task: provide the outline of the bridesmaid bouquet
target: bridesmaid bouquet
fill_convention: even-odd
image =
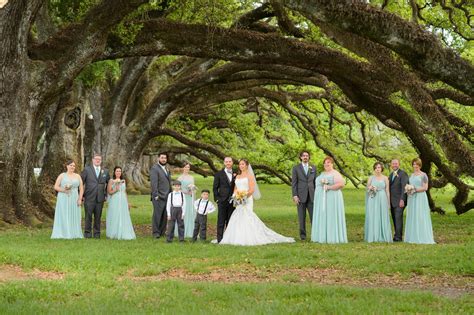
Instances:
[[[70,184],[65,184],[64,189],[65,189],[65,193],[68,194],[71,192],[72,185]]]
[[[405,187],[405,193],[407,193],[409,195],[413,195],[416,191],[415,187],[413,185],[407,184]]]
[[[377,192],[377,187],[373,186],[369,186],[368,189],[368,194],[370,198],[372,198],[376,196]]]
[[[197,186],[193,184],[189,184],[187,187],[189,191],[194,192],[195,192],[199,189],[198,188]]]
[[[329,183],[328,179],[324,178],[322,178],[321,181],[320,181],[323,186],[324,191],[325,191],[327,190],[327,186]]]
[[[112,188],[115,189],[118,185],[118,189],[120,189],[122,184],[125,183],[125,180],[114,180],[116,181],[112,184]]]
[[[245,205],[247,202],[247,197],[248,191],[242,190],[237,190],[232,196],[230,201],[232,202],[234,206],[241,205]]]

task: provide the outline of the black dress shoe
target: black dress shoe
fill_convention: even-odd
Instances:
[[[94,235],[94,239],[100,239],[100,235]]]

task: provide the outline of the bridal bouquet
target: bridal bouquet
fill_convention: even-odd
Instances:
[[[246,205],[248,196],[247,198],[248,191],[242,190],[237,190],[232,196],[230,200],[230,202],[232,202],[234,206],[241,205]]]
[[[368,189],[368,194],[370,198],[372,198],[376,196],[377,192],[377,187],[373,186],[369,186]]]
[[[413,185],[407,184],[405,187],[405,193],[407,193],[409,195],[413,195],[416,191],[415,187]]]

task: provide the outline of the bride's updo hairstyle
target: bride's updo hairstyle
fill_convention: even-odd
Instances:
[[[239,165],[242,160],[246,165],[248,168],[249,164],[249,161],[246,159],[243,158],[239,160]],[[237,174],[240,175],[241,173],[240,167],[238,167],[238,169]]]

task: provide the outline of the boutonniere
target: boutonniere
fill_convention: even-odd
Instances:
[[[233,173],[232,176],[235,177],[238,175],[235,173]]]
[[[313,173],[314,171],[313,167],[311,166],[309,166],[309,172]]]

